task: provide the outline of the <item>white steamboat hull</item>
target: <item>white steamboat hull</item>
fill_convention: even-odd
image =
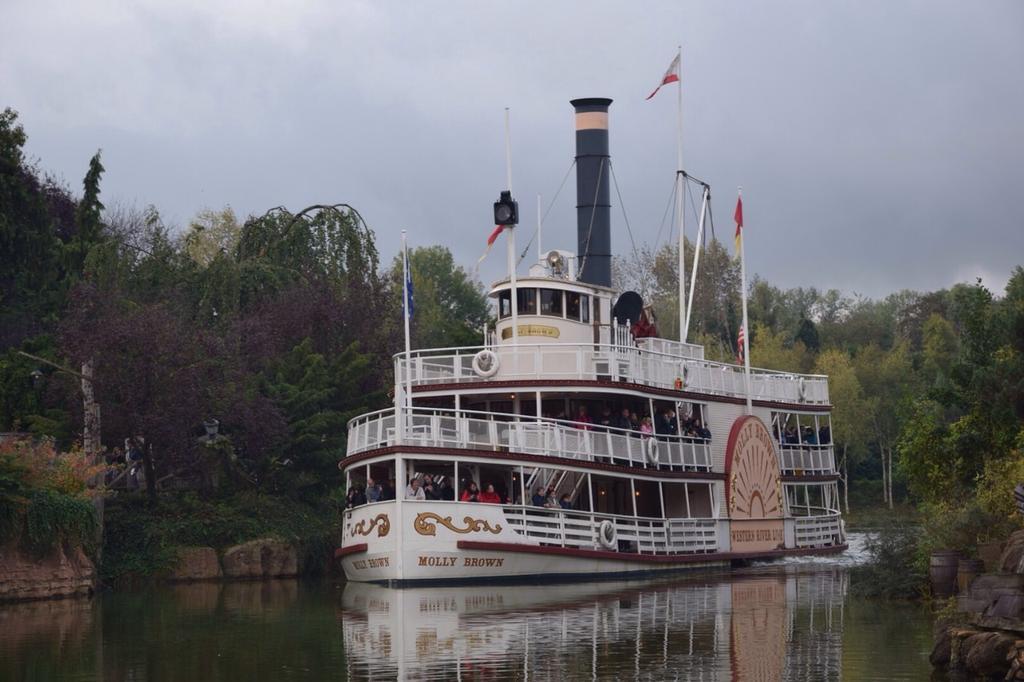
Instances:
[[[729,551],[730,521],[726,520],[683,521],[683,528],[666,521],[666,527],[637,527],[636,521],[621,520],[615,543],[599,542],[600,515],[570,514],[492,504],[394,501],[361,506],[346,513],[343,545],[335,552],[349,581],[391,583],[425,581],[463,582],[521,579],[536,577],[550,580],[580,576],[615,577],[728,566],[732,560],[779,556],[786,554],[842,551],[844,547],[838,521],[834,533],[815,547],[798,548],[781,542],[757,552],[733,552]],[[660,550],[653,546],[654,537],[664,543]],[[701,546],[700,551],[686,551],[686,546]],[[794,520],[786,520],[791,538]]]

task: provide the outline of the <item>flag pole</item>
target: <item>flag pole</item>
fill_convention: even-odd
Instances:
[[[411,376],[412,372],[409,297],[409,285],[411,278],[406,235],[406,230],[402,230],[403,274],[403,302],[404,324],[404,337],[406,361],[406,371],[405,375],[406,385],[406,403],[405,407],[412,408]]]
[[[752,398],[751,393],[749,341],[751,334],[748,324],[747,287],[745,268],[745,239],[740,226],[740,249],[741,283],[743,338],[744,369],[745,381],[746,405],[747,415],[752,414]],[[742,188],[738,186],[738,201],[741,201]]]
[[[512,344],[518,344],[518,320],[517,313],[518,307],[515,246],[515,225],[507,225],[507,256],[510,281],[510,298],[512,333]],[[507,189],[511,195],[512,189],[512,173],[510,131],[510,119],[509,108],[505,107],[505,144]]]
[[[677,200],[677,225],[679,230],[678,241],[678,267],[679,281],[678,285],[679,313],[679,341],[685,343],[687,339],[686,300],[686,277],[684,255],[685,238],[684,234],[685,218],[684,173],[683,169],[682,98],[681,65],[681,44],[676,55],[679,60],[677,68],[677,160],[676,190]]]

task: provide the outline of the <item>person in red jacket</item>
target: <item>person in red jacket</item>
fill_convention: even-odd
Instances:
[[[500,504],[502,503],[502,499],[497,493],[493,484],[488,484],[486,490],[479,495],[479,502]]]
[[[471,481],[461,495],[460,500],[464,502],[477,502],[481,501],[479,488],[475,482]]]

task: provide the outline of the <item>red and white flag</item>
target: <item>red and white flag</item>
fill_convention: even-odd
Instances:
[[[737,364],[744,364],[745,337],[745,331],[743,326],[741,326],[738,333],[737,342]]]
[[[680,82],[680,54],[677,54],[671,63],[668,69],[665,73],[660,83],[650,95],[645,99],[649,100],[655,96],[662,86],[675,82]]]
[[[489,236],[486,243],[486,249],[482,255],[478,260],[477,267],[478,269],[480,265],[487,256],[493,244],[505,227],[504,225],[497,225]]]

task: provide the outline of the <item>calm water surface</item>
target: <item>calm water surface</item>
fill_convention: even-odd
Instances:
[[[49,602],[0,607],[0,680],[183,680],[187,682],[242,680],[532,679],[757,680],[929,680],[930,619],[926,610],[918,606],[859,600],[849,595],[848,570],[852,557],[796,561],[754,567],[741,571],[655,581],[542,586],[435,587],[400,590],[357,584],[311,584],[286,581],[221,585],[197,584],[142,592],[104,595],[92,601]]]

